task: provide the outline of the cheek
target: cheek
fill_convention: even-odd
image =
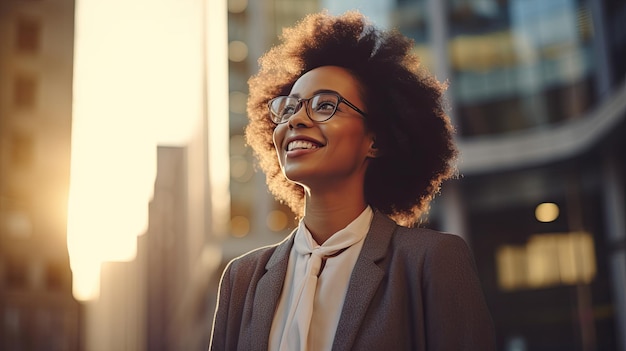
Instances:
[[[283,125],[279,125],[274,129],[273,136],[273,143],[277,153],[280,153],[282,146],[285,134],[285,129]]]
[[[326,133],[329,140],[334,140],[338,144],[344,145],[349,145],[353,148],[358,148],[367,138],[367,134],[365,130],[362,125],[348,124],[343,125],[337,125],[332,128],[328,128]]]

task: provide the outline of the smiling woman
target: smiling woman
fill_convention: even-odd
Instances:
[[[455,147],[452,140],[452,127],[442,105],[443,86],[420,67],[412,51],[412,42],[397,31],[380,31],[358,13],[350,12],[337,17],[324,13],[310,15],[297,25],[283,31],[282,42],[262,57],[259,73],[251,78],[246,138],[259,160],[272,193],[300,216],[299,226],[281,243],[253,251],[230,262],[222,277],[210,348],[214,350],[349,350],[495,350],[493,326],[476,273],[472,256],[465,242],[457,236],[414,227],[443,182],[454,174]]]
[[[322,66],[307,72],[297,81],[287,99],[296,102],[292,107],[288,107],[282,114],[273,136],[274,143],[282,171],[287,179],[302,186],[308,194],[308,207],[312,212],[316,206],[327,206],[312,202],[322,197],[310,195],[321,195],[323,191],[329,194],[351,196],[355,201],[366,202],[358,196],[363,194],[364,181],[369,159],[373,151],[374,137],[372,133],[367,132],[364,120],[364,113],[354,105],[345,103],[347,99],[342,94],[357,104],[363,104],[357,90],[358,82],[344,68],[332,66]],[[331,233],[326,234],[318,233],[318,242],[323,243]],[[291,96],[312,96],[307,99],[298,99]],[[280,96],[272,101],[281,100]],[[306,104],[306,108],[298,107]]]

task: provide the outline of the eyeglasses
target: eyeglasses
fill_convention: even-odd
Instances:
[[[360,114],[364,117],[367,115],[364,112],[337,93],[325,92],[313,95],[310,99],[302,99],[290,96],[279,96],[269,101],[268,105],[270,112],[270,117],[273,122],[277,124],[281,124],[287,122],[291,116],[298,112],[304,104],[307,116],[313,121],[322,122],[329,120],[334,115],[337,110],[338,105],[342,102]]]

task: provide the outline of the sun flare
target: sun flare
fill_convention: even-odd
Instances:
[[[74,90],[70,190],[68,205],[68,247],[73,275],[73,289],[75,298],[82,301],[98,298],[100,266],[103,261],[132,261],[136,254],[136,237],[146,232],[148,220],[148,205],[153,193],[156,168],[156,145],[186,145],[194,129],[203,126],[199,123],[203,108],[203,47],[202,0],[177,1],[173,0],[78,0],[76,5],[75,53],[74,60]],[[228,96],[227,82],[219,81],[225,96],[219,106],[227,106]],[[211,133],[224,132],[220,129]]]

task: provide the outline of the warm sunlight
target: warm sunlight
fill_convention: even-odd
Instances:
[[[230,215],[230,198],[229,185],[230,179],[229,142],[229,120],[223,116],[229,116],[228,105],[229,98],[228,87],[228,63],[226,59],[228,50],[227,23],[227,1],[213,1],[208,3],[206,10],[207,26],[206,31],[207,35],[206,64],[208,68],[207,77],[207,95],[209,123],[208,128],[208,136],[211,147],[209,148],[211,201],[213,212],[213,232],[218,235],[223,235],[227,232],[228,222]]]
[[[136,255],[136,236],[144,233],[147,228],[149,202],[152,196],[156,169],[156,144],[185,145],[202,112],[202,77],[205,72],[202,68],[202,0],[106,0],[78,0],[76,4],[76,26],[74,72],[74,94],[70,191],[68,214],[68,246],[74,280],[73,287],[76,300],[86,300],[98,298],[100,265],[104,261],[131,261]],[[227,84],[225,80],[220,82],[225,93],[222,101],[228,101]]]

